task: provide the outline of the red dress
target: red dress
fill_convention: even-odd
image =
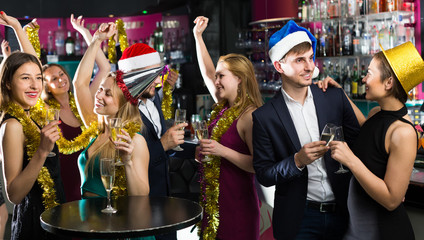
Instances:
[[[79,171],[78,166],[78,158],[82,150],[69,155],[65,155],[61,153],[59,155],[61,170],[61,174],[65,193],[66,201],[68,202],[81,199],[81,192],[80,188],[81,184],[81,180]],[[73,127],[68,125],[62,120],[61,124],[58,124],[64,138],[68,140],[72,140],[82,132],[80,127]]]

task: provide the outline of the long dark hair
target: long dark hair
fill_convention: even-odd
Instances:
[[[43,87],[43,91],[41,96],[44,101],[47,101],[55,97],[48,91],[48,84],[45,78],[45,74],[44,74],[46,70],[54,66],[60,68],[68,78],[69,84],[68,82],[69,88],[68,93],[74,92],[73,91],[73,87],[72,80],[69,75],[65,68],[61,65],[53,63],[49,63],[51,64],[46,64],[42,66],[43,78],[44,82]]]
[[[23,65],[30,62],[37,64],[41,74],[42,72],[42,68],[38,58],[30,54],[26,53],[18,52],[14,52],[5,60],[2,66],[0,75],[1,80],[0,89],[0,108],[5,107],[11,100],[11,93],[10,88],[13,78],[13,76],[18,69]]]

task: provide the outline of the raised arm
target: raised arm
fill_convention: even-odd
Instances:
[[[109,61],[106,57],[101,51],[97,51],[95,58],[95,61],[99,69],[96,75],[91,83],[89,87],[93,98],[99,86],[102,79],[111,71],[111,67]],[[76,30],[80,33],[88,45],[92,42],[92,38],[93,38],[90,32],[87,28],[84,27],[84,21],[81,16],[75,19],[73,14],[71,14],[70,20],[73,27]]]
[[[11,16],[8,16],[5,12],[1,11],[0,12],[0,24],[3,25],[11,27],[14,31],[18,40],[20,47],[21,51],[36,56],[38,59],[38,57],[35,51],[26,34],[21,25],[17,19]],[[31,23],[37,24],[36,23],[35,18]]]
[[[74,77],[73,83],[75,90],[75,95],[77,104],[81,117],[83,121],[86,126],[90,125],[91,122],[97,120],[97,115],[93,112],[94,104],[94,98],[89,88],[90,84],[91,77],[94,66],[95,58],[98,51],[102,42],[112,36],[115,30],[115,23],[103,23],[95,33],[93,38],[78,67]]]
[[[216,88],[214,84],[215,76],[215,68],[211,58],[209,54],[203,39],[202,35],[207,26],[209,19],[203,16],[199,16],[194,20],[195,26],[193,29],[193,32],[195,40],[197,57],[199,67],[206,86],[208,89],[215,102],[218,102],[219,100],[216,93]]]

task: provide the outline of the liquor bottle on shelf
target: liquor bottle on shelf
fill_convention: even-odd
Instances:
[[[370,44],[370,54],[372,54],[372,55],[380,51],[380,49],[378,39],[378,31],[376,26],[374,25],[371,31],[371,36],[370,34],[371,39]]]
[[[332,31],[331,26],[328,26],[328,29],[325,40],[326,41],[325,45],[326,51],[326,56],[332,57],[333,55],[334,57],[334,46],[333,39],[334,39]]]
[[[302,0],[298,0],[298,15],[297,15],[299,20],[303,19],[302,18],[302,12],[303,8],[302,10],[303,5],[303,1]]]
[[[75,43],[74,48],[76,57],[77,56],[81,56],[83,55],[81,43],[81,40],[79,36],[80,36],[78,32],[76,32],[75,39]]]
[[[52,31],[49,30],[48,32],[47,41],[47,55],[54,55],[54,50],[55,52],[54,45],[54,37]]]
[[[356,16],[359,12],[358,5],[356,0],[346,0],[348,1],[347,4],[347,13],[349,17]]]
[[[389,49],[393,48],[394,46],[395,48],[396,36],[395,31],[393,26],[391,23],[389,31]]]
[[[365,15],[369,13],[368,8],[369,10],[369,7],[368,0],[359,0],[358,3],[358,7],[360,15]]]
[[[390,38],[390,34],[389,31],[385,25],[387,24],[383,23],[382,26],[379,31],[378,39],[380,44],[382,45],[383,49],[389,49],[390,41],[389,36]]]
[[[357,55],[356,56],[361,54],[361,48],[360,44],[361,40],[361,36],[359,28],[359,22],[356,22],[354,29],[355,27],[355,29],[353,33],[352,45],[353,47],[353,55]]]
[[[362,32],[361,43],[361,53],[364,55],[368,55],[370,54],[371,42],[371,37],[369,31],[369,26],[365,23],[366,26],[364,31]]]
[[[320,39],[320,50],[321,56],[325,57],[328,56],[327,53],[327,47],[328,43],[326,43],[327,36],[327,32],[324,24],[323,23],[322,28]]]
[[[342,50],[341,37],[341,27],[339,23],[335,31],[336,31],[334,42],[335,48],[335,56],[342,56],[343,54]]]
[[[307,0],[302,0],[302,22],[304,22],[308,21],[308,13],[309,1]]]
[[[397,11],[398,7],[398,0],[385,0],[385,4],[384,8],[385,7],[384,11],[386,12],[390,12]]]
[[[331,18],[338,18],[340,16],[340,12],[339,5],[337,0],[329,0],[328,3],[328,17]]]
[[[366,71],[365,66],[366,65],[362,64],[361,69],[359,80],[358,91],[358,97],[362,99],[365,99],[366,89],[365,83],[363,83],[362,79],[364,79],[366,75]]]
[[[379,13],[380,7],[380,0],[369,0],[369,12],[370,14]]]
[[[349,26],[345,26],[343,32],[343,42],[342,40],[343,46],[342,44],[343,50],[343,55],[348,56],[353,54],[352,38],[352,34],[350,29]]]
[[[343,88],[347,96],[352,97],[351,84],[351,75],[350,66],[346,66],[346,72],[347,74],[343,81]]]
[[[309,0],[308,9],[308,20],[309,22],[313,22],[315,18],[316,10],[314,6],[315,6],[315,0]]]
[[[327,19],[329,18],[328,14],[328,10],[327,1],[325,0],[319,0],[320,8],[320,19],[323,20]]]
[[[352,97],[353,99],[357,99],[358,97],[358,77],[356,65],[354,65],[353,69],[353,73],[351,81],[351,91]]]
[[[67,32],[67,37],[65,43],[66,55],[69,56],[73,56],[75,53],[75,42],[72,36],[71,30]]]
[[[153,48],[159,52],[164,52],[163,35],[163,30],[161,24],[161,22],[156,22],[156,28],[154,32],[155,40],[155,48]]]
[[[65,32],[62,28],[61,19],[59,19],[58,22],[58,27],[56,31],[55,32],[55,44],[57,55],[65,55]]]

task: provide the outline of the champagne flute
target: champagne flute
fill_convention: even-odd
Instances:
[[[334,130],[336,126],[335,125],[331,123],[327,123],[324,128],[321,134],[321,141],[326,141],[326,145],[324,146],[328,146],[329,143],[333,140],[334,136]]]
[[[106,208],[101,210],[102,213],[109,213],[107,214],[115,213],[118,211],[111,206],[111,202],[110,193],[113,187],[115,178],[115,160],[111,158],[103,158],[101,159],[100,160],[100,167],[101,179],[107,193],[107,204]]]
[[[340,141],[345,142],[342,128],[341,126],[339,127],[335,127],[334,130],[334,141]],[[335,173],[337,174],[341,174],[349,172],[349,170],[343,168],[343,166],[340,162],[339,164],[340,164],[339,168]]]
[[[122,128],[121,118],[109,118],[108,121],[109,121],[109,125],[110,135],[113,141],[115,141],[119,140],[117,136],[119,134],[121,134],[121,126]],[[119,150],[117,149],[116,148],[115,153],[116,165],[123,165],[123,163],[121,161],[119,154]]]
[[[207,122],[205,121],[200,121],[198,124],[198,128],[196,130],[196,134],[199,140],[206,139],[210,138],[209,137]],[[211,159],[207,154],[202,161],[206,162],[211,160]]]
[[[187,122],[186,121],[186,110],[184,109],[176,109],[175,114],[175,118],[174,125],[175,125]],[[175,151],[182,151],[185,149],[181,148],[179,145],[172,149]],[[182,130],[184,130],[184,128],[179,129]]]
[[[47,109],[46,112],[46,125],[53,121],[55,121],[59,120],[59,114],[60,110],[58,109]],[[52,152],[49,152],[48,157],[52,157],[56,156],[56,153]]]
[[[197,144],[199,139],[198,138],[196,132],[197,128],[198,130],[199,124],[201,121],[200,115],[198,114],[193,114],[191,118],[191,124],[194,131],[194,133],[193,142]]]

